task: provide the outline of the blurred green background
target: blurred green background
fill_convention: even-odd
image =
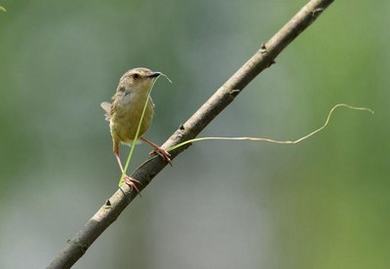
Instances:
[[[354,1],[337,1],[301,36],[282,53],[275,64],[250,84],[234,103],[207,128],[202,135],[265,136],[281,139],[297,138],[320,126],[331,107],[340,102],[369,107],[376,111],[375,115],[343,109],[337,112],[328,129],[303,143],[292,146],[242,142],[207,142],[196,144],[175,160],[173,168],[167,167],[143,193],[95,243],[74,268],[216,268],[390,268],[389,216],[390,212],[390,142],[390,96],[388,88],[390,84],[389,21],[390,1]],[[132,67],[144,66],[167,73],[175,84],[160,79],[152,94],[158,111],[148,137],[160,144],[186,119],[249,57],[307,1],[231,1],[181,1],[177,0],[159,1],[77,1],[0,1],[8,12],[0,12],[0,215],[0,268],[43,268],[117,187],[119,171],[111,151],[111,138],[99,103],[112,97],[120,75]],[[150,148],[143,145],[137,147],[132,169],[145,159]]]

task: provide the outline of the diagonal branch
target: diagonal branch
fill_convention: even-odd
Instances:
[[[224,109],[228,106],[243,89],[261,72],[272,65],[277,55],[292,41],[314,21],[334,0],[311,0],[286,24],[268,41],[262,44],[260,49],[207,100],[185,123],[179,127],[163,145],[164,148],[169,148],[177,144],[195,137]],[[126,207],[135,197],[136,194],[126,186],[122,189],[117,190],[73,238],[67,242],[66,246],[53,259],[48,268],[70,268],[86,251],[89,247],[116,219]],[[147,161],[135,170],[132,176],[142,183],[141,190],[147,186],[151,181],[167,164],[158,156]],[[176,149],[171,152],[173,159],[190,145]]]

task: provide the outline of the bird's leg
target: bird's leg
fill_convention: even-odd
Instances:
[[[122,165],[119,154],[119,151],[114,151],[114,154],[120,168],[122,173],[124,176],[125,183],[132,189],[134,188],[137,192],[138,193],[140,193],[140,191],[138,187],[137,188],[137,184],[141,184],[141,182],[131,177],[126,174]]]
[[[170,153],[156,144],[149,140],[143,137],[140,137],[141,140],[148,144],[155,149],[151,152],[148,154],[151,155],[157,154],[159,155],[172,166],[172,163],[170,157],[171,157]]]

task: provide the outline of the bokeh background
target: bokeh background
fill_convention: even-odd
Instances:
[[[389,234],[390,208],[390,128],[389,23],[390,1],[337,1],[301,36],[277,58],[277,63],[252,82],[232,105],[207,128],[202,135],[265,136],[281,139],[297,138],[320,126],[331,107],[340,102],[369,107],[376,111],[375,115],[358,111],[339,110],[326,130],[301,144],[293,146],[243,142],[207,142],[196,144],[175,160],[173,168],[167,167],[143,193],[95,243],[73,268],[298,268],[390,268],[390,238]],[[158,111],[148,137],[160,144],[211,95],[220,85],[306,2],[302,0],[194,1],[91,1],[18,0],[0,2],[8,10],[0,15],[0,268],[43,268],[117,187],[119,171],[112,154],[109,130],[99,103],[112,97],[120,75],[132,67],[145,66],[165,72],[175,82],[171,85],[161,78],[152,93]],[[145,159],[150,148],[141,144],[131,165],[132,170]]]

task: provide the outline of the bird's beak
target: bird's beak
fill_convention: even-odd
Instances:
[[[161,75],[161,72],[153,72],[149,75],[147,76],[150,78],[156,78]]]

